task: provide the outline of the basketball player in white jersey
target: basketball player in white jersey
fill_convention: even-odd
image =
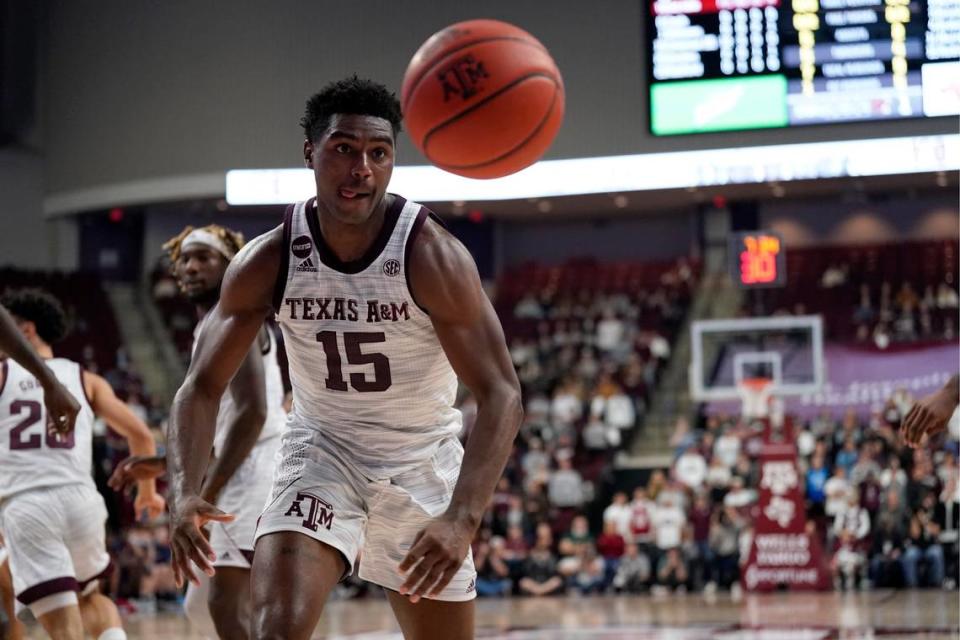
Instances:
[[[10,311],[24,337],[81,406],[73,431],[63,436],[45,428],[46,418],[41,384],[28,370],[7,359],[0,366],[0,523],[8,549],[13,588],[20,603],[31,610],[52,639],[81,640],[85,631],[99,640],[121,640],[125,637],[115,605],[97,591],[97,581],[106,574],[111,563],[105,547],[106,508],[92,480],[92,431],[94,416],[98,415],[127,440],[132,453],[151,456],[156,448],[148,428],[119,400],[103,378],[83,370],[76,362],[54,357],[50,345],[60,339],[66,331],[65,315],[57,300],[42,291],[30,289],[5,293],[2,302]],[[134,509],[155,516],[163,512],[164,500],[156,494],[153,480],[140,482]]]
[[[217,417],[213,459],[208,470],[201,495],[205,501],[234,516],[234,520],[215,523],[210,529],[210,543],[216,554],[213,566],[218,569],[212,579],[202,574],[198,586],[191,584],[186,597],[187,615],[204,633],[231,640],[249,637],[250,561],[253,556],[256,522],[271,490],[275,460],[285,415],[282,405],[284,394],[275,338],[267,326],[263,325],[222,399]],[[216,224],[198,229],[188,227],[164,245],[183,295],[195,304],[200,322],[198,333],[208,313],[219,299],[222,280],[230,261],[244,244],[243,235]],[[137,478],[153,477],[164,471],[157,458],[134,459],[120,463],[110,485],[116,488]]]
[[[219,305],[211,311],[200,334],[195,359],[172,407],[169,442],[174,569],[179,579],[195,579],[190,560],[210,572],[213,552],[199,530],[213,508],[201,498],[201,480],[207,462],[201,452],[213,438],[218,400],[257,335],[264,314],[275,309],[285,339],[293,389],[293,409],[285,431],[271,498],[258,524],[252,579],[252,638],[309,639],[332,587],[359,564],[359,576],[384,587],[406,638],[473,638],[475,571],[468,549],[508,456],[522,416],[519,388],[498,319],[485,295],[472,256],[424,207],[388,192],[401,116],[397,99],[380,84],[354,78],[329,85],[309,100],[303,122],[305,164],[314,171],[317,196],[288,208],[283,225],[250,242],[234,259],[225,277]],[[453,407],[458,375],[478,399],[478,418],[464,452],[459,443],[460,415]]]

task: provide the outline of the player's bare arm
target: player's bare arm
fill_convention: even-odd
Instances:
[[[161,477],[166,471],[166,459],[164,455],[157,455],[145,456],[131,455],[120,462],[116,467],[108,480],[108,486],[115,491],[123,491],[131,488],[142,480]]]
[[[155,441],[147,426],[131,411],[127,405],[116,396],[111,386],[99,375],[84,371],[83,376],[83,383],[94,413],[100,417],[127,441],[132,455],[151,456],[156,454]],[[135,510],[139,515],[145,510],[151,519],[162,515],[166,502],[156,491],[155,480],[145,479],[137,482],[137,496],[135,502]]]
[[[415,602],[422,596],[438,594],[446,587],[462,563],[490,498],[502,473],[522,419],[522,404],[519,384],[506,345],[501,325],[484,291],[473,259],[464,246],[435,222],[427,221],[412,251],[410,268],[411,289],[416,301],[429,312],[438,338],[455,372],[476,397],[478,410],[475,426],[466,445],[462,467],[448,510],[418,534],[409,552],[400,565],[400,570],[409,574],[400,591]]]
[[[214,459],[207,472],[201,494],[202,498],[209,503],[214,504],[223,488],[248,456],[259,438],[267,415],[267,403],[265,386],[263,360],[261,354],[264,339],[269,345],[269,338],[263,337],[264,327],[259,338],[250,347],[236,374],[231,381],[227,392],[233,397],[235,411],[230,417],[227,435],[222,449]]]
[[[917,401],[904,418],[901,428],[901,432],[906,443],[912,447],[917,447],[922,443],[924,436],[933,435],[945,429],[953,413],[960,402],[960,375],[953,375],[941,389]]]
[[[20,364],[40,382],[44,390],[44,401],[48,418],[48,428],[61,433],[67,433],[73,429],[80,406],[76,398],[61,384],[36,351],[26,340],[18,328],[13,318],[6,309],[0,306],[0,351]],[[0,388],[2,388],[3,375],[0,371]]]
[[[191,560],[209,575],[213,574],[213,551],[199,529],[209,520],[227,521],[232,518],[200,497],[202,479],[209,462],[220,399],[247,355],[271,309],[272,295],[282,252],[282,226],[248,243],[231,262],[223,281],[219,303],[210,311],[198,336],[196,350],[185,380],[174,400],[171,410],[168,440],[167,459],[170,482],[171,538],[174,574],[179,585],[186,579],[197,581],[190,566]]]

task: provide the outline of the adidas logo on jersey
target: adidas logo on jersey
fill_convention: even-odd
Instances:
[[[318,272],[317,268],[314,264],[311,258],[307,258],[307,259],[301,262],[296,268],[295,272]]]

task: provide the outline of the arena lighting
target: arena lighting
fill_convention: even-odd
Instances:
[[[514,175],[492,180],[473,180],[448,173],[431,166],[399,166],[394,169],[390,190],[420,202],[483,201],[687,188],[831,178],[875,176],[959,170],[960,166],[960,135],[932,135],[926,136],[822,142],[542,161]],[[283,204],[305,199],[315,191],[313,173],[307,169],[228,170],[226,177],[226,198],[230,205]]]

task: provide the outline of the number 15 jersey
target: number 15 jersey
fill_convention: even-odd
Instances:
[[[6,359],[0,366],[4,373],[0,398],[0,502],[17,493],[36,488],[75,484],[83,484],[96,489],[92,477],[92,433],[94,414],[87,400],[82,381],[82,369],[78,363],[62,358],[55,358],[44,361],[56,377],[77,400],[81,407],[76,419],[75,428],[69,435],[57,437],[47,432],[47,413],[44,403],[44,392],[36,378],[12,359]]]
[[[443,439],[460,432],[461,413],[453,407],[458,381],[437,337],[428,314],[415,303],[409,287],[408,264],[412,246],[429,213],[426,208],[395,195],[386,210],[383,227],[366,254],[354,262],[342,263],[328,246],[321,233],[315,199],[289,206],[284,221],[284,251],[273,302],[285,341],[293,393],[293,408],[289,426],[309,428],[319,432],[321,446],[335,450],[371,480],[390,477],[430,459]]]

